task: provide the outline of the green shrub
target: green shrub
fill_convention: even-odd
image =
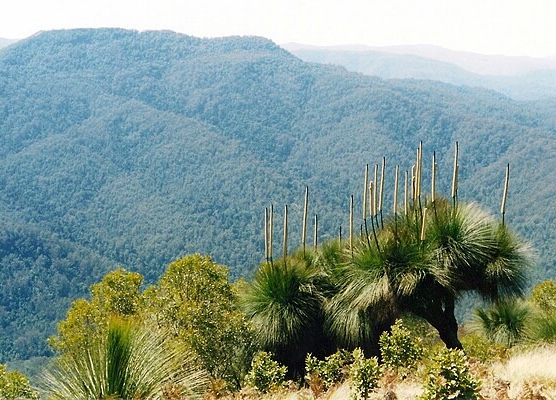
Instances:
[[[339,350],[339,351],[325,358],[325,360],[319,360],[310,354],[307,355],[306,360],[306,379],[316,398],[322,393],[328,390],[331,386],[344,380],[347,366],[353,362],[353,357],[351,353],[344,350]]]
[[[375,357],[371,358],[365,358],[361,349],[355,349],[353,352],[353,362],[350,369],[351,387],[352,391],[351,394],[351,398],[355,400],[366,399],[370,396],[368,395],[377,388],[380,376],[380,368],[378,364],[378,360]]]
[[[441,353],[434,357],[425,385],[425,391],[419,400],[444,400],[448,399],[461,400],[476,400],[479,387],[479,383],[471,374],[469,370],[467,357],[462,350],[444,349]]]
[[[478,334],[473,333],[465,335],[461,338],[461,342],[465,350],[467,356],[472,359],[485,363],[491,363],[497,361],[502,360],[506,357],[508,349],[506,346],[495,343]]]
[[[424,348],[421,342],[421,339],[416,337],[403,325],[401,320],[397,320],[391,328],[390,332],[384,332],[380,337],[379,341],[381,357],[384,367],[391,369],[397,373],[401,373],[404,378],[410,370],[415,368],[417,364],[422,358],[424,354]]]
[[[17,371],[7,371],[6,365],[0,363],[0,399],[4,399],[8,400],[15,399],[39,399],[39,394],[31,388],[29,381],[25,375]]]
[[[252,361],[251,368],[246,377],[246,383],[259,391],[266,393],[280,388],[285,386],[285,375],[287,371],[286,367],[273,360],[271,354],[263,351],[256,354]]]

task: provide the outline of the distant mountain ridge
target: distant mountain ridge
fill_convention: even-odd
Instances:
[[[436,80],[451,84],[481,87],[493,89],[519,100],[536,100],[556,97],[556,57],[539,58],[499,56],[453,51],[433,46],[401,46],[379,47],[357,46],[340,46],[320,47],[290,43],[282,46],[305,61],[343,65],[350,71],[379,76],[386,79],[425,79]]]
[[[0,38],[0,48],[6,47],[18,41],[17,39],[12,39]]]
[[[0,362],[49,354],[45,341],[73,298],[86,295],[88,286],[119,265],[143,273],[148,283],[155,281],[171,260],[192,252],[209,253],[219,263],[230,266],[232,278],[249,275],[263,258],[262,225],[264,208],[274,204],[276,222],[281,219],[283,206],[290,205],[290,249],[299,246],[303,191],[310,188],[310,213],[319,215],[319,243],[338,234],[339,225],[347,225],[347,204],[351,193],[360,204],[364,165],[387,160],[387,191],[384,204],[391,204],[394,164],[410,171],[418,141],[423,140],[426,161],[438,152],[438,191],[449,193],[454,141],[460,142],[460,200],[475,200],[496,215],[499,205],[505,164],[513,165],[506,221],[539,249],[539,268],[531,275],[535,281],[555,274],[556,234],[552,223],[556,218],[556,117],[553,102],[520,103],[493,91],[454,86],[433,81],[386,80],[350,72],[342,67],[304,62],[271,41],[257,36],[202,39],[166,31],[138,32],[119,29],[86,29],[42,32],[0,51],[0,302]],[[281,227],[275,223],[276,249],[281,245]]]

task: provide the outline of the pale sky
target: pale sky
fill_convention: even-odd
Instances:
[[[23,38],[42,30],[88,27],[117,27],[141,30],[164,29],[200,37],[216,37],[234,35],[254,35],[266,37],[278,44],[293,42],[316,45],[362,44],[372,46],[412,44],[431,44],[451,49],[490,54],[545,56],[556,56],[556,0],[371,0],[365,1],[345,0],[108,0],[3,0],[0,6],[0,38]]]

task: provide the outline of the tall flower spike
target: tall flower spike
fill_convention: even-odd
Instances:
[[[363,199],[363,219],[366,220],[367,216],[367,212],[368,192],[369,167],[367,163],[365,169],[365,175]]]
[[[435,189],[436,179],[436,170],[437,172],[436,157],[435,152],[433,152],[432,168],[431,185],[431,203],[435,203],[435,195],[436,187]]]
[[[452,187],[451,196],[455,203],[455,201],[457,196],[458,176],[458,143],[456,140],[455,145],[454,161],[453,168]]]
[[[385,176],[384,178],[385,172],[385,157],[383,157],[381,169],[381,173],[380,186],[379,198],[378,211],[382,213],[383,207],[383,200],[384,184]]]
[[[269,223],[269,245],[268,249],[269,253],[269,259],[272,263],[273,255],[273,209],[273,205],[272,203],[270,208]]]
[[[264,256],[266,261],[270,260],[269,259],[268,246],[268,207],[265,207],[264,218]]]
[[[318,243],[318,218],[317,214],[315,214],[314,221],[314,244],[313,242],[315,252],[317,251]]]
[[[351,195],[350,200],[350,212],[349,231],[349,236],[350,250],[353,251],[353,211],[354,199],[353,195]]]
[[[503,225],[505,222],[505,217],[506,205],[507,195],[508,191],[510,166],[508,162],[506,169],[505,179],[504,184],[504,188],[502,201],[501,208],[502,219]]]
[[[374,186],[372,198],[373,204],[373,209],[372,216],[376,216],[377,214],[377,208],[378,184],[378,164],[375,164],[374,175],[374,180],[373,178]]]
[[[426,206],[423,210],[422,223],[421,229],[421,233],[420,240],[423,241],[425,240],[426,236],[426,223],[427,209]]]
[[[407,170],[405,171],[404,184],[404,216],[408,217],[408,210],[409,190],[409,171]]]
[[[395,217],[397,217],[398,195],[398,187],[399,169],[399,165],[396,165],[395,172],[394,194],[393,211]]]
[[[286,262],[287,254],[288,242],[287,244],[288,236],[288,207],[289,206],[285,205],[284,210],[284,227],[283,232],[284,235],[283,240],[283,254],[284,262]]]
[[[303,220],[302,233],[302,240],[303,252],[305,253],[306,242],[307,234],[307,223],[308,203],[308,186],[307,186],[305,191],[304,202]]]

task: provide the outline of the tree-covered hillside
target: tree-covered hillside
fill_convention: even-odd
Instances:
[[[360,202],[364,165],[387,160],[387,185],[392,186],[394,165],[410,170],[417,143],[424,141],[424,160],[430,160],[434,149],[439,156],[438,190],[448,192],[454,141],[460,143],[460,197],[479,201],[495,213],[500,203],[505,164],[512,165],[507,221],[539,250],[541,268],[533,274],[533,282],[554,275],[556,235],[551,227],[556,217],[553,183],[556,179],[556,119],[553,102],[518,103],[494,92],[419,81],[386,81],[346,71],[342,68],[305,63],[266,39],[251,37],[201,39],[169,32],[139,32],[111,29],[44,32],[0,50],[0,200],[1,232],[0,361],[48,353],[44,339],[53,332],[54,321],[62,318],[71,299],[85,295],[87,286],[118,265],[141,272],[149,283],[155,281],[171,260],[192,252],[210,253],[217,262],[231,266],[233,277],[249,275],[263,258],[263,210],[273,202],[279,220],[285,203],[291,206],[290,246],[295,248],[301,241],[300,226],[304,187],[310,187],[310,214],[319,213],[319,239],[337,235],[339,225],[347,225],[350,193]],[[280,247],[281,224],[276,222],[276,250]]]

